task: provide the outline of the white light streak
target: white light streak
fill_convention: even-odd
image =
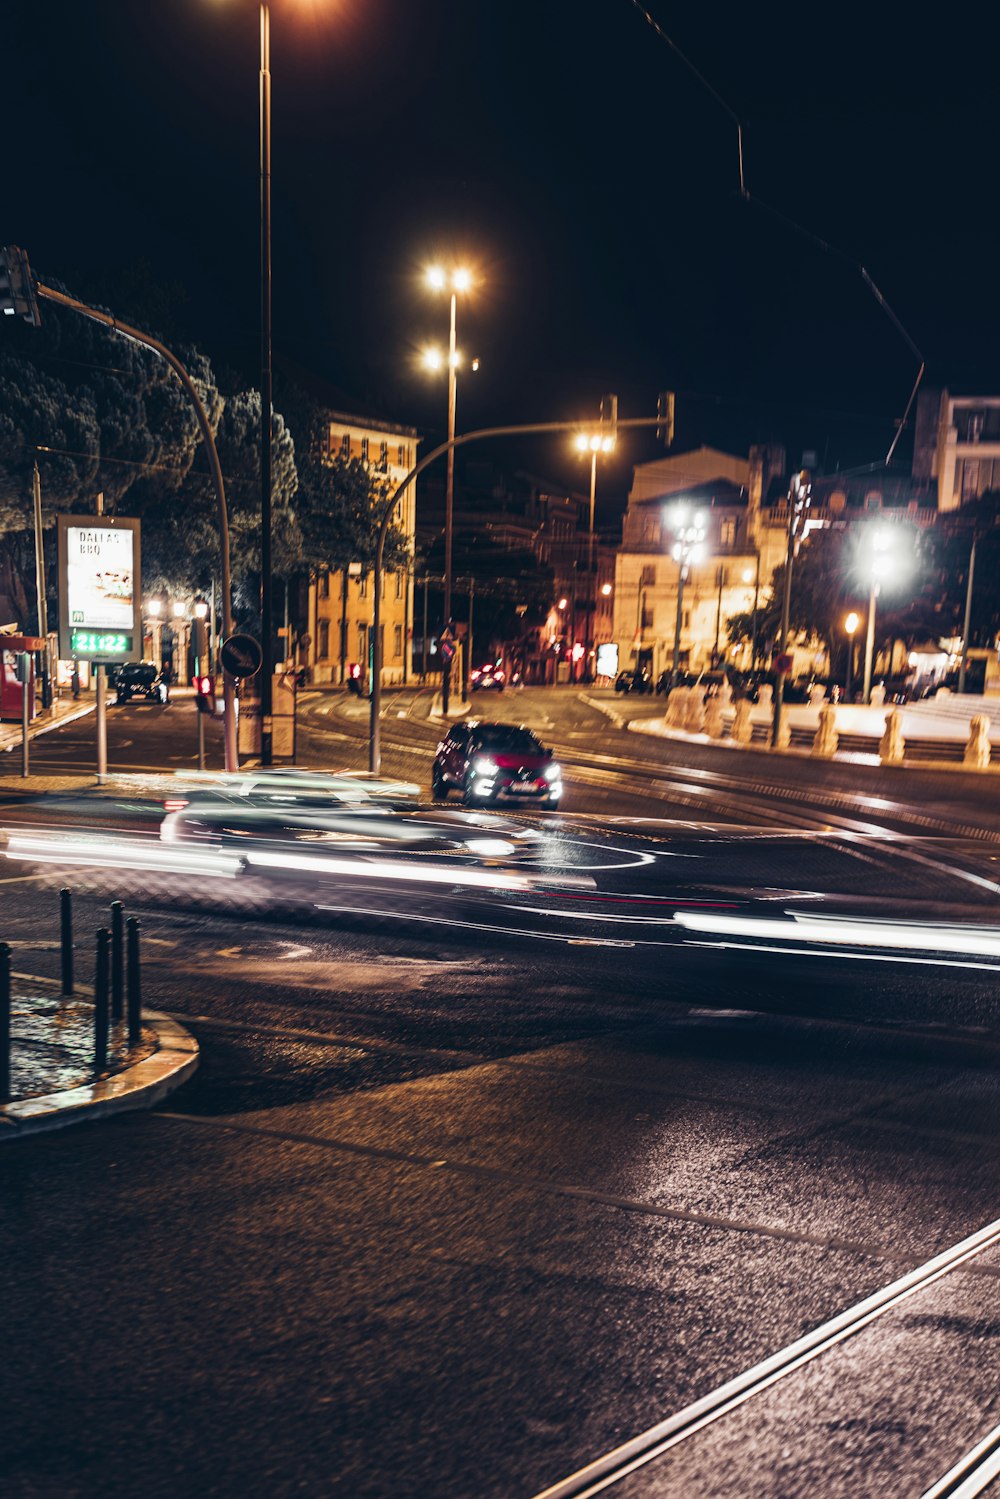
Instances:
[[[904,924],[842,920],[835,917],[794,917],[791,922],[757,917],[731,917],[699,912],[677,912],[674,922],[689,930],[738,937],[754,937],[776,941],[811,941],[819,944],[930,951],[993,957],[1000,957],[1000,930],[989,928],[960,928],[936,927],[920,923]]]

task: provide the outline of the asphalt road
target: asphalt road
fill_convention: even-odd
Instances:
[[[56,888],[73,883],[84,980],[92,933],[116,894],[143,923],[145,1002],[178,1014],[200,1038],[204,1062],[195,1080],[157,1111],[27,1141],[0,1154],[4,1312],[2,1492],[15,1495],[532,1495],[678,1411],[999,1216],[995,1161],[999,1131],[995,818],[981,779],[742,756],[623,734],[582,696],[529,692],[488,706],[535,726],[567,761],[567,812],[535,819],[551,839],[550,867],[592,872],[596,898],[581,915],[556,894],[488,909],[447,893],[406,910],[356,894],[242,881],[199,890],[177,876],[7,864],[2,930],[26,967],[53,974]],[[997,1423],[996,1249],[990,1248],[620,1482],[628,1496],[920,1494]],[[180,703],[112,714],[112,764],[150,768],[183,754],[194,711]],[[304,702],[302,757],[336,769],[363,764],[364,704],[320,694]],[[388,705],[385,771],[425,783],[437,731],[411,693]],[[66,797],[26,802],[4,782],[4,825],[122,827],[123,807]],[[35,763],[64,764],[86,754],[89,719],[37,741]],[[151,807],[130,812],[129,833],[156,825]],[[847,923],[883,920],[874,945]],[[836,941],[816,937],[817,917],[836,921]]]

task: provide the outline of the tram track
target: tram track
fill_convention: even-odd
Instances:
[[[535,1494],[532,1499],[587,1499],[611,1489],[650,1464],[660,1462],[686,1442],[784,1380],[824,1356],[949,1275],[973,1265],[980,1256],[1000,1246],[1000,1220],[995,1220],[916,1267],[680,1410]],[[923,1498],[980,1494],[1000,1471],[1000,1431],[994,1431],[951,1472],[958,1476],[947,1487],[935,1486],[926,1492]],[[979,1487],[960,1488],[963,1463],[969,1479]]]

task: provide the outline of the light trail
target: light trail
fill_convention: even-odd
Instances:
[[[1000,930],[932,926],[919,923],[905,924],[876,921],[843,920],[834,916],[798,916],[792,912],[792,922],[748,916],[717,916],[706,912],[676,912],[673,922],[687,929],[720,936],[755,937],[772,941],[807,941],[823,945],[856,946],[910,950],[919,947],[925,950],[977,956],[1000,957]]]

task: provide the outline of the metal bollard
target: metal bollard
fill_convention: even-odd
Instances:
[[[10,1102],[11,1092],[11,1049],[10,1042],[11,1020],[10,967],[11,949],[7,943],[0,943],[0,1103]]]
[[[140,930],[140,921],[133,917],[127,920],[127,1000],[128,1022],[128,1043],[130,1048],[136,1047],[141,1041],[141,1013],[142,1009],[141,992],[139,934]]]
[[[112,927],[111,970],[111,1015],[113,1021],[120,1021],[124,1013],[124,914],[122,902],[116,900],[111,903]]]
[[[61,944],[62,992],[63,996],[72,996],[74,989],[74,958],[72,928],[72,893],[67,887],[60,890]]]
[[[109,1024],[109,951],[110,935],[106,928],[97,932],[96,968],[94,992],[95,1020],[95,1040],[94,1059],[95,1071],[99,1074],[105,1070],[107,1063]]]

